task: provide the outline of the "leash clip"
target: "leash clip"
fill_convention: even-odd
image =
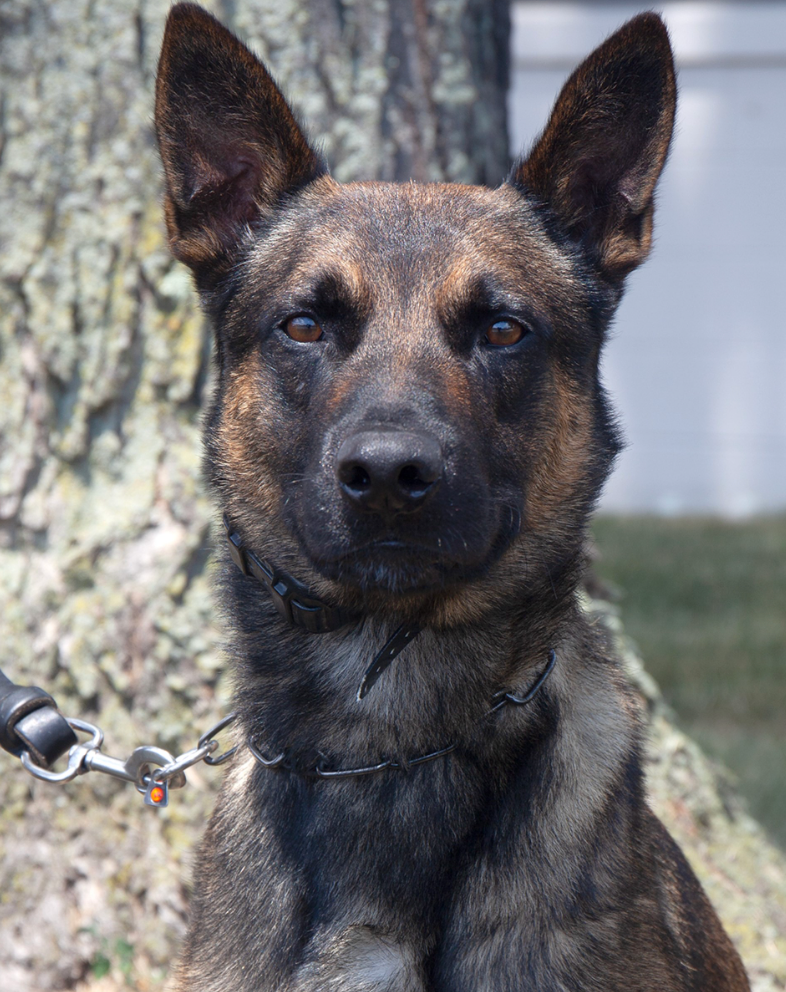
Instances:
[[[236,752],[238,744],[217,754],[220,747],[216,735],[236,719],[234,711],[219,721],[200,737],[197,746],[177,756],[162,748],[148,745],[137,747],[125,761],[103,753],[100,749],[104,739],[103,730],[92,724],[78,719],[62,717],[72,732],[77,731],[90,735],[89,741],[74,744],[69,750],[66,769],[59,772],[51,771],[36,761],[35,754],[26,748],[18,755],[26,771],[37,779],[51,783],[63,784],[91,771],[100,772],[133,784],[144,797],[145,805],[160,808],[168,806],[169,789],[183,788],[187,783],[184,770],[202,761],[211,765],[221,765]]]
[[[72,746],[69,751],[67,768],[60,772],[54,772],[37,764],[29,750],[24,750],[19,756],[23,766],[33,777],[52,783],[64,783],[72,780],[87,770],[84,766],[86,756],[93,751],[97,751],[103,741],[103,732],[97,727],[90,723],[73,718],[64,718],[72,731],[78,730],[91,735],[91,740],[85,743]]]

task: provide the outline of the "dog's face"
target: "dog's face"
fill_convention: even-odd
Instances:
[[[311,565],[326,576],[347,585],[390,592],[430,589],[473,576],[506,550],[528,520],[527,499],[537,475],[540,453],[560,449],[563,496],[582,483],[594,449],[592,401],[582,397],[581,382],[591,382],[600,339],[586,319],[592,303],[568,260],[543,239],[533,211],[515,190],[490,191],[453,187],[355,185],[342,187],[322,178],[279,214],[246,259],[222,328],[225,341],[240,344],[224,361],[230,370],[211,438],[211,453],[232,500],[280,517]],[[582,421],[575,450],[554,445],[554,427],[566,414]]]
[[[221,501],[252,547],[340,599],[379,603],[455,594],[498,568],[525,575],[527,562],[549,554],[552,571],[577,554],[585,520],[617,448],[596,373],[603,336],[626,273],[644,258],[649,247],[653,189],[668,148],[674,105],[673,76],[666,32],[655,15],[638,18],[606,43],[572,76],[536,149],[499,190],[446,185],[337,184],[327,175],[265,70],[235,38],[197,7],[179,4],[170,15],[159,74],[157,124],[167,178],[167,213],[173,251],[192,267],[217,331],[220,382],[207,433],[209,473]]]

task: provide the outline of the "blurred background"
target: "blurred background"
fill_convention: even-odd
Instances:
[[[617,332],[604,357],[605,379],[616,401],[629,443],[606,489],[602,511],[672,515],[705,513],[739,517],[786,508],[786,342],[783,289],[786,248],[782,230],[786,216],[786,3],[683,1],[657,5],[669,27],[679,72],[679,100],[676,133],[667,168],[659,186],[655,250],[645,266],[633,274],[616,320]],[[643,8],[639,3],[516,3],[513,8],[513,63],[509,106],[512,149],[523,149],[542,125],[563,79],[579,59],[619,24]]]
[[[552,3],[497,0],[205,0],[204,4],[266,60],[322,146],[337,178],[498,183],[543,126],[560,85],[575,65],[629,16],[655,5],[671,29],[681,78],[677,136],[660,187],[653,256],[630,279],[604,362],[604,375],[629,441],[593,526],[597,600],[587,603],[611,628],[649,716],[648,782],[654,807],[686,852],[746,960],[755,992],[786,990],[786,338],[783,318],[786,118],[786,2]],[[199,422],[210,385],[211,335],[198,311],[189,276],[167,251],[160,208],[160,169],[152,128],[153,89],[166,0],[0,0],[0,667],[21,683],[43,684],[67,714],[98,722],[107,732],[106,753],[124,757],[143,742],[181,752],[231,706],[231,691],[209,584],[215,515],[201,488]],[[149,811],[130,787],[96,774],[59,788],[31,780],[9,756],[0,753],[0,988],[12,992],[151,992],[163,987],[187,919],[190,862],[220,781],[220,769],[197,768],[166,810]],[[706,758],[694,741],[733,770],[733,779]],[[747,816],[738,789],[764,828]]]
[[[676,135],[658,193],[654,250],[648,262],[631,276],[604,358],[604,374],[628,443],[606,488],[595,530],[599,559],[596,568],[620,597],[625,623],[682,724],[709,750],[735,771],[752,808],[782,845],[786,843],[786,324],[784,301],[786,262],[786,4],[781,2],[714,2],[684,0],[656,5],[669,27],[680,77]],[[524,149],[539,130],[566,75],[582,56],[643,6],[635,3],[518,2],[512,7],[512,64],[509,126],[513,152]]]

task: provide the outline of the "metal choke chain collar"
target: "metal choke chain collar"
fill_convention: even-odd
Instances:
[[[260,748],[253,734],[246,740],[246,745],[254,757],[264,768],[291,772],[307,777],[331,779],[357,777],[387,770],[406,770],[445,756],[456,750],[459,744],[454,743],[432,752],[403,761],[384,759],[372,765],[350,768],[330,768],[324,759],[310,768],[302,770],[294,766],[288,753],[284,751],[272,758],[267,758]],[[507,705],[521,706],[530,703],[541,689],[556,664],[556,654],[552,649],[549,653],[547,665],[526,693],[521,697],[502,689],[492,697],[490,708],[481,719],[484,719]]]

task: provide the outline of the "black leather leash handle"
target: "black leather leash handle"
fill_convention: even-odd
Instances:
[[[27,750],[35,763],[43,767],[48,767],[78,742],[77,736],[57,707],[53,698],[39,687],[15,685],[0,669],[0,747],[18,758]]]

